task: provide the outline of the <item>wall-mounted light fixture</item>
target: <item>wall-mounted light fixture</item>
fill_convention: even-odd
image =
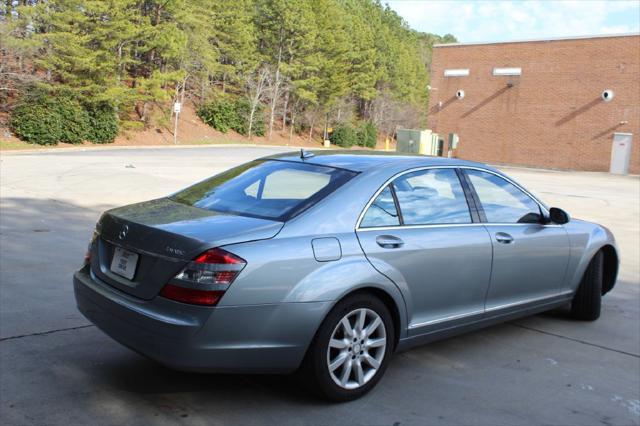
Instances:
[[[497,67],[493,68],[493,75],[496,76],[520,76],[522,73],[522,69],[519,67],[508,67],[502,68]]]
[[[456,98],[462,100],[460,99],[464,99],[465,95],[465,91],[461,89],[459,89],[456,93]]]
[[[601,97],[605,102],[609,102],[612,101],[615,95],[615,94],[612,90],[608,89],[602,92]]]
[[[447,77],[462,77],[469,76],[469,69],[445,69],[444,72],[444,76]]]

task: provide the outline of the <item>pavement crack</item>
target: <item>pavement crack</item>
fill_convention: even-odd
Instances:
[[[614,352],[625,355],[631,356],[636,358],[640,358],[640,355],[625,351],[611,348],[579,339],[569,337],[554,333],[515,323],[510,323],[510,325],[539,333],[556,337],[563,339],[572,341],[586,345]]]
[[[18,339],[26,337],[39,336],[52,334],[58,332],[64,331],[68,331],[82,329],[91,327],[95,327],[95,325],[91,324],[81,326],[64,328],[35,333],[25,334],[0,338],[0,343],[7,340],[11,340]]]

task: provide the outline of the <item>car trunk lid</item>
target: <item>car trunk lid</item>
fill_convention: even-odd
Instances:
[[[165,284],[178,273],[192,259],[207,249],[240,242],[273,238],[283,226],[282,222],[243,216],[221,214],[175,202],[167,198],[163,198],[106,211],[98,223],[97,229],[99,236],[96,246],[97,253],[92,258],[92,269],[96,276],[110,285],[136,297],[148,300],[156,296]],[[111,266],[117,248],[122,248],[138,256],[133,277],[129,279],[112,271]]]

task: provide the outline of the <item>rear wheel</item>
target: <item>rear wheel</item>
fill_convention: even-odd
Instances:
[[[389,311],[380,300],[369,294],[356,294],[345,299],[337,304],[327,316],[321,326],[308,352],[304,367],[308,384],[326,398],[337,401],[346,401],[358,398],[373,388],[383,375],[392,352],[394,340],[394,329]]]
[[[604,257],[602,251],[599,251],[592,259],[585,273],[578,289],[573,299],[571,307],[571,312],[573,317],[580,320],[591,321],[598,319],[601,312],[602,286],[603,282],[603,263]]]

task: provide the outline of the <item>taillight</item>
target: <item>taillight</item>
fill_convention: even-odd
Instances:
[[[85,266],[91,263],[91,256],[92,248],[93,244],[97,238],[98,233],[95,230],[90,241],[88,245],[87,250],[84,256],[83,265],[84,266]]]
[[[222,249],[216,248],[208,250],[195,258],[166,285],[161,290],[160,295],[167,298],[185,303],[214,306],[219,300],[236,277],[247,264],[244,260]]]
[[[84,256],[83,265],[85,266],[91,263],[91,246],[90,244]]]

